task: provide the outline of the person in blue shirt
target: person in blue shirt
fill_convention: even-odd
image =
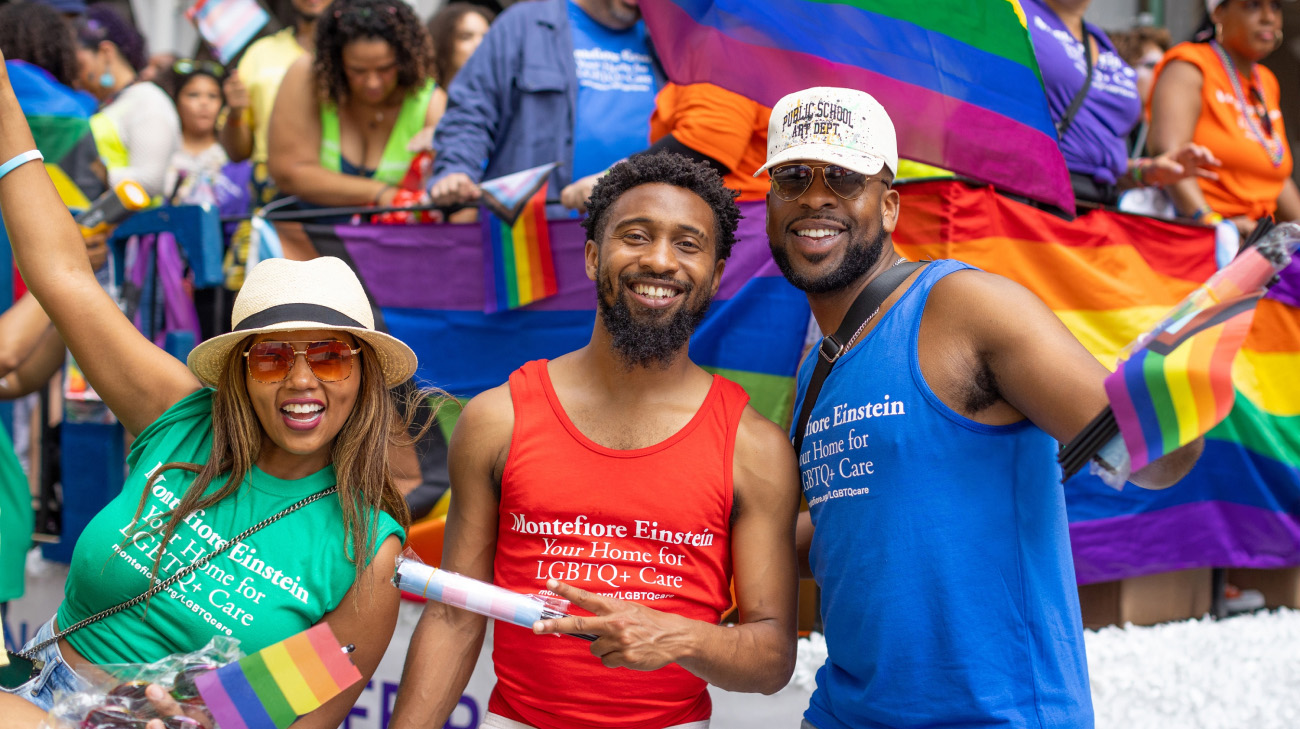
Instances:
[[[432,142],[437,155],[429,193],[439,206],[471,203],[480,197],[478,182],[553,162],[561,163],[550,178],[551,195],[584,202],[596,179],[616,161],[646,149],[656,94],[664,79],[652,52],[635,0],[541,0],[514,4],[499,17],[448,90],[449,104]]]
[[[841,350],[811,410],[798,456],[809,512],[801,515],[795,542],[818,584],[828,654],[805,716],[805,729],[864,729],[870,727],[1033,727],[1037,729],[1092,729],[1093,717],[1057,444],[1072,439],[1109,403],[1102,385],[1108,371],[1074,338],[1052,311],[1023,286],[953,260],[938,260],[912,271]],[[890,239],[900,214],[900,195],[891,187],[898,161],[894,126],[884,108],[865,92],[850,89],[814,88],[788,95],[774,107],[769,125],[767,231],[771,253],[787,280],[805,292],[821,332],[836,333],[862,289],[903,260]],[[1199,439],[1131,475],[1132,482],[1148,488],[1169,487],[1191,469],[1203,445]],[[801,413],[819,347],[800,368],[794,413]]]

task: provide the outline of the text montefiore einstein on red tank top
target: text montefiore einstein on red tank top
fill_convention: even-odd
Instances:
[[[713,545],[714,534],[707,528],[700,532],[691,531],[681,532],[658,528],[658,522],[636,519],[630,528],[627,524],[608,524],[590,521],[587,516],[580,514],[567,521],[557,519],[549,521],[530,520],[526,514],[511,513],[512,525],[511,530],[520,534],[558,536],[579,536],[599,538],[610,537],[623,538],[630,537],[671,544],[684,544],[689,546],[706,547]]]

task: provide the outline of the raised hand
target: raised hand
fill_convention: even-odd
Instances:
[[[585,634],[599,636],[591,645],[591,651],[607,668],[621,667],[645,671],[657,670],[688,654],[694,644],[693,633],[698,621],[655,610],[642,605],[592,593],[552,579],[546,584],[549,590],[594,614],[588,617],[576,616],[538,621],[532,626],[535,634]]]
[[[226,102],[232,113],[241,112],[250,106],[250,96],[247,88],[242,81],[237,69],[231,71],[229,75],[223,84],[223,91]]]

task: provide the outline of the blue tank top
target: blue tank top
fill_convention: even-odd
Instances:
[[[834,366],[812,412],[800,455],[803,486],[815,528],[809,560],[821,592],[821,608],[828,651],[806,718],[819,729],[922,726],[1072,728],[1093,727],[1080,614],[1055,440],[1028,421],[996,428],[967,419],[944,404],[923,379],[918,356],[918,332],[929,291],[942,277],[970,266],[947,260],[932,262],[871,331]],[[813,367],[814,350],[800,368],[795,413],[799,412]]]

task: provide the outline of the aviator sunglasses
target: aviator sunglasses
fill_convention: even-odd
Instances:
[[[817,171],[821,169],[827,188],[844,200],[852,200],[860,197],[867,185],[873,178],[838,165],[830,164],[819,166],[794,163],[775,166],[769,171],[772,191],[779,199],[789,202],[796,200],[808,190],[814,180]]]
[[[256,381],[267,384],[276,384],[285,380],[293,368],[297,355],[302,354],[315,377],[322,382],[334,382],[347,379],[352,372],[354,356],[361,352],[360,348],[353,349],[345,342],[337,340],[313,341],[267,341],[255,343],[244,353],[250,376]],[[304,349],[295,349],[296,343],[305,345]]]

